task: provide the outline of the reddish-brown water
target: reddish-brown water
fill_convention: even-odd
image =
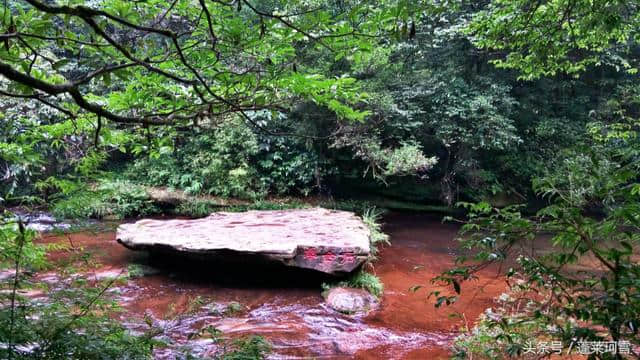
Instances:
[[[449,357],[450,344],[465,323],[471,325],[480,313],[492,305],[493,299],[505,289],[504,279],[494,271],[486,270],[475,283],[464,284],[462,299],[453,306],[436,309],[426,294],[438,288],[430,284],[430,279],[453,264],[457,226],[446,224],[434,216],[393,213],[386,217],[384,230],[390,235],[392,245],[382,249],[373,270],[386,286],[379,309],[364,316],[348,316],[333,311],[324,304],[319,283],[313,283],[306,287],[274,283],[261,285],[259,279],[270,275],[257,272],[251,282],[229,283],[233,270],[208,272],[202,269],[196,274],[163,267],[154,262],[154,273],[119,283],[111,290],[125,310],[118,316],[130,330],[142,330],[146,316],[165,331],[165,339],[171,341],[171,346],[156,350],[156,358],[173,358],[177,349],[186,344],[196,356],[211,354],[216,349],[211,339],[191,336],[204,327],[212,326],[232,337],[251,334],[262,335],[272,343],[274,351],[271,357],[277,359],[313,358],[340,359],[437,359]],[[148,263],[147,254],[130,251],[116,243],[114,232],[96,234],[80,233],[64,236],[45,236],[44,242],[63,242],[74,247],[79,251],[60,251],[50,254],[52,261],[67,261],[84,253],[93,255],[85,269],[88,276],[98,278],[113,277],[125,272],[130,265]],[[230,302],[239,303],[234,312],[224,312]],[[45,272],[40,278],[54,280],[55,274]],[[413,292],[408,289],[416,285],[424,285],[423,289]]]

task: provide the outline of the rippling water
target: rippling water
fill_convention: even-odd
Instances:
[[[203,328],[214,327],[230,337],[254,334],[262,335],[273,344],[272,359],[339,358],[382,359],[428,359],[447,358],[449,346],[465,320],[472,322],[505,289],[504,280],[487,269],[471,287],[463,287],[464,298],[452,307],[435,309],[427,294],[436,288],[428,280],[452,264],[455,247],[453,239],[457,231],[455,226],[442,223],[434,216],[393,213],[384,218],[385,230],[391,237],[392,245],[384,248],[373,268],[385,285],[380,307],[367,315],[349,316],[330,309],[323,301],[320,284],[314,280],[304,286],[304,281],[280,284],[273,279],[267,284],[261,284],[260,277],[270,277],[268,273],[255,274],[257,280],[233,282],[233,269],[227,271],[199,269],[197,274],[149,260],[144,253],[131,252],[116,243],[114,233],[79,233],[68,236],[47,236],[45,242],[66,242],[93,254],[100,266],[87,272],[89,278],[102,279],[119,275],[134,263],[148,275],[128,280],[110,291],[125,309],[119,318],[131,331],[142,331],[146,328],[145,317],[164,330],[163,337],[171,346],[155,350],[157,359],[173,359],[185,347],[195,356],[211,355],[218,349],[210,338],[196,336]],[[69,255],[68,251],[51,254],[52,261]],[[46,273],[38,276],[54,283],[56,274]],[[415,285],[424,285],[423,289],[414,293],[408,289]],[[232,303],[235,311],[228,311]]]

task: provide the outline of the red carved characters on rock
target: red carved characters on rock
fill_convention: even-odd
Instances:
[[[348,252],[341,255],[341,259],[343,264],[351,264],[355,262],[356,260],[354,253],[350,252]]]
[[[304,254],[303,256],[305,260],[313,260],[317,259],[317,250],[314,248],[307,248],[306,250],[305,248]]]
[[[330,251],[323,255],[323,263],[328,264],[332,263],[335,261],[336,257],[337,256]]]

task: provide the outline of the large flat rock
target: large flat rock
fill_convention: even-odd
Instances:
[[[350,212],[314,208],[310,209],[278,210],[274,211],[220,212],[214,213],[205,218],[190,220],[159,220],[145,219],[133,223],[119,225],[117,232],[117,241],[132,250],[156,250],[167,251],[207,258],[212,260],[228,258],[258,258],[281,262],[289,266],[311,269],[330,274],[349,273],[359,266],[369,257],[370,245],[370,232],[360,218]]]

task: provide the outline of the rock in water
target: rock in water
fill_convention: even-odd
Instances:
[[[145,219],[133,223],[119,225],[117,232],[117,241],[131,250],[170,251],[212,260],[234,257],[260,258],[284,263],[289,266],[311,269],[330,274],[342,274],[350,272],[359,267],[369,256],[370,246],[370,231],[360,218],[350,212],[315,208],[309,209],[279,210],[275,211],[219,212],[200,219],[188,220],[157,220]]]
[[[328,305],[335,310],[342,313],[349,314],[366,313],[374,309],[378,306],[378,302],[376,298],[365,290],[352,288],[340,287],[336,287],[329,290],[325,296],[325,300]]]

